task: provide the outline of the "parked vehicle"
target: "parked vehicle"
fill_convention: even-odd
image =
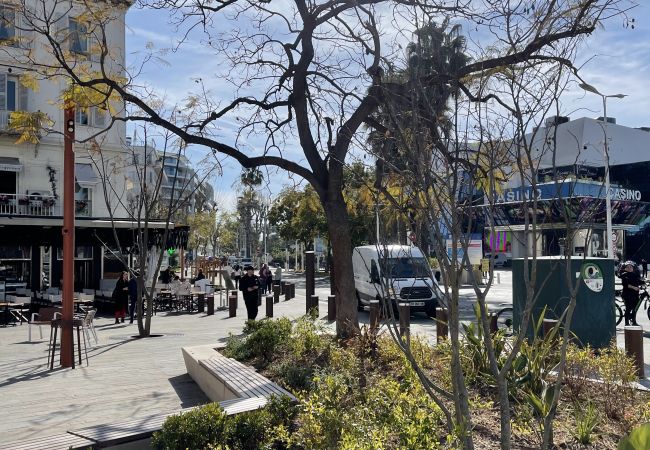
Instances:
[[[383,298],[389,302],[397,313],[397,302],[409,302],[411,312],[423,312],[434,318],[439,297],[441,293],[440,289],[431,275],[431,271],[426,258],[418,248],[399,245],[390,245],[378,246],[371,245],[358,247],[353,250],[353,265],[355,285],[359,311],[369,304],[370,300]]]
[[[240,266],[244,267],[249,266],[249,265],[254,267],[255,265],[252,260],[253,259],[247,258],[242,258],[240,263]]]
[[[495,254],[494,259],[494,267],[511,267],[512,253],[500,252]],[[491,259],[491,254],[486,252],[485,257],[487,259]]]

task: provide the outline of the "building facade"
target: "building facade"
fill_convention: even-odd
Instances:
[[[615,256],[619,259],[650,259],[650,246],[646,244],[646,236],[650,235],[650,181],[647,175],[650,168],[650,132],[646,129],[636,129],[616,124],[615,119],[609,118],[606,123],[603,119],[553,117],[546,121],[547,125],[526,136],[534,159],[538,164],[535,171],[536,181],[534,188],[530,183],[522,184],[516,177],[512,178],[500,193],[494,193],[495,212],[494,217],[495,232],[486,232],[485,246],[493,250],[511,252],[514,258],[531,255],[534,249],[539,256],[564,255],[606,256],[606,194],[610,197],[613,236],[612,240],[615,245]],[[535,240],[532,233],[526,231],[526,217],[530,225],[534,216],[538,232]],[[605,188],[606,154],[609,160],[610,189],[608,194]]]

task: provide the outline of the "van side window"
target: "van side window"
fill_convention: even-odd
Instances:
[[[379,283],[380,281],[379,276],[379,272],[375,260],[371,260],[371,269],[370,274],[372,283]]]

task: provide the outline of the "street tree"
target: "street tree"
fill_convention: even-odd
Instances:
[[[138,6],[168,10],[178,27],[179,42],[175,51],[183,52],[183,43],[200,32],[203,48],[225,58],[223,74],[201,74],[202,80],[213,78],[233,84],[233,98],[216,98],[205,90],[190,94],[187,107],[172,118],[160,114],[150,89],[139,85],[133,77],[139,69],[131,71],[122,66],[106,39],[113,17],[110,12],[122,4],[50,2],[34,9],[22,0],[23,26],[49,58],[38,58],[43,52],[9,53],[18,65],[32,67],[37,78],[66,78],[81,94],[74,98],[106,107],[107,99],[117,95],[129,108],[112,111],[110,124],[125,120],[152,123],[177,135],[185,144],[202,146],[216,153],[229,156],[246,168],[273,166],[303,178],[314,188],[325,211],[329,236],[335,259],[335,284],[338,336],[348,336],[359,332],[351,257],[352,247],[347,206],[343,194],[344,182],[343,169],[355,142],[361,143],[362,124],[370,124],[383,96],[384,76],[402,36],[398,30],[414,30],[424,16],[428,22],[449,16],[476,30],[482,45],[472,52],[472,61],[453,73],[432,73],[422,81],[429,87],[452,85],[471,100],[481,103],[495,97],[490,86],[479,86],[475,81],[492,71],[515,70],[530,63],[558,57],[555,49],[590,34],[606,19],[617,14],[629,4],[626,0],[569,0],[513,3],[508,1],[464,2],[432,1],[428,2],[365,0],[350,3],[343,0],[315,2],[296,0],[288,4],[237,0],[212,3],[190,0],[143,0]],[[71,50],[70,42],[81,32],[91,37],[93,44],[84,56]],[[238,141],[222,139],[221,123],[238,123]],[[263,136],[263,148],[249,150],[242,140],[249,136]],[[78,25],[72,37],[63,18],[76,17]],[[283,150],[296,143],[301,155],[296,158]]]

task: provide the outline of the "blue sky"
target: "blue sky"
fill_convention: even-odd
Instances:
[[[634,29],[622,18],[611,20],[605,29],[598,29],[580,51],[577,64],[582,66],[581,76],[605,95],[622,93],[629,96],[623,99],[609,99],[607,103],[608,116],[616,118],[619,124],[633,127],[650,126],[650,5],[644,3],[629,13],[629,18],[634,18]],[[136,81],[148,85],[171,101],[180,102],[190,92],[195,92],[200,85],[195,81],[199,78],[212,95],[225,101],[233,97],[233,88],[215,76],[224,66],[219,54],[202,46],[197,37],[192,37],[178,52],[168,52],[157,62],[149,62]],[[127,63],[136,63],[144,56],[146,43],[152,43],[156,49],[174,48],[176,35],[165,13],[160,11],[145,11],[133,8],[127,14],[126,42],[127,46]],[[574,118],[586,116],[595,117],[602,115],[602,102],[600,98],[576,87],[566,92],[562,99],[564,114]],[[233,209],[236,196],[232,187],[240,173],[240,168],[234,161],[222,158],[223,175],[212,179],[217,201],[226,209]],[[283,186],[300,182],[285,173],[274,170],[268,173],[269,191],[278,192]],[[234,145],[237,126],[232,120],[221,124],[220,139]],[[263,143],[254,137],[240,140],[240,146],[246,146],[250,152],[257,152]],[[207,150],[199,148],[190,148],[187,154],[192,160],[197,162],[205,158]],[[296,158],[301,158],[299,150],[290,146],[284,151]]]

